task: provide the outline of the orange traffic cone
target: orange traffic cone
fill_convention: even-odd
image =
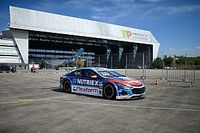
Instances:
[[[158,85],[158,80],[156,80],[155,85]]]

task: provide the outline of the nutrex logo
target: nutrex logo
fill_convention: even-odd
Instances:
[[[93,80],[79,79],[77,79],[77,84],[82,85],[87,85],[94,86],[98,86],[99,81]]]

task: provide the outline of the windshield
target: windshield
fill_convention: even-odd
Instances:
[[[101,76],[108,77],[125,77],[125,76],[118,73],[114,71],[98,71],[98,72]]]

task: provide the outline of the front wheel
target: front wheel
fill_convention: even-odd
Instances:
[[[104,86],[103,91],[103,96],[108,99],[116,99],[116,91],[114,87],[112,85],[108,84]]]
[[[69,80],[66,80],[64,83],[64,89],[62,89],[66,92],[70,93],[71,91],[71,84]]]

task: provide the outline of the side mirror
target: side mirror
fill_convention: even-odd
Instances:
[[[93,79],[97,79],[98,78],[97,75],[92,75],[91,78]]]

